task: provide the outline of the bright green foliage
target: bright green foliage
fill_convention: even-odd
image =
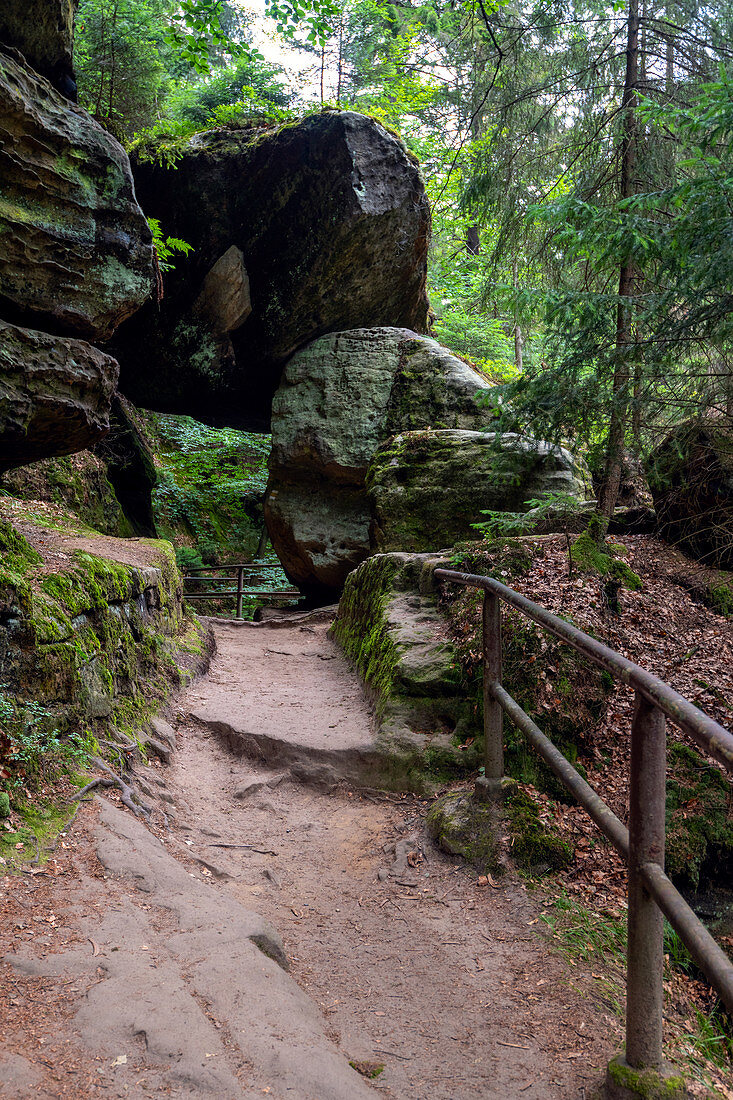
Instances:
[[[267,63],[261,53],[247,42],[247,26],[236,6],[216,0],[81,0],[76,23],[75,60],[81,103],[123,141],[147,131],[170,133],[172,127],[186,134],[227,121],[215,117],[217,110],[237,103],[249,115],[285,108],[290,97],[277,78],[278,67]]]
[[[208,563],[240,562],[250,559],[257,547],[263,526],[262,502],[267,481],[267,461],[271,444],[269,436],[251,434],[233,429],[215,429],[189,418],[163,414],[146,414],[148,425],[156,439],[156,447],[161,465],[161,476],[153,492],[153,506],[159,532],[177,545],[187,543],[200,559]]]
[[[160,223],[157,219],[149,217],[147,221],[151,231],[159,269],[163,273],[172,270],[175,264],[172,258],[176,252],[186,255],[193,251],[193,246],[180,239],[164,236]]]
[[[159,105],[170,85],[174,70],[181,67],[166,40],[166,30],[172,5],[170,0],[80,0],[76,22],[75,63],[81,104],[120,137],[128,136],[149,122],[157,113]]]

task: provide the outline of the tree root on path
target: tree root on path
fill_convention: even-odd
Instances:
[[[115,787],[121,791],[121,802],[138,816],[148,819],[154,807],[144,801],[138,791],[119,776],[101,759],[95,757],[91,759],[95,766],[106,774],[96,778],[86,785],[68,801],[72,802],[81,799],[88,793],[100,787],[108,788]]]

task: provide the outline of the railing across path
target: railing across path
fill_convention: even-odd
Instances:
[[[663,914],[673,927],[729,1011],[733,1014],[733,964],[664,874],[666,775],[666,718],[690,735],[707,755],[714,757],[733,775],[733,735],[656,676],[493,578],[440,568],[433,573],[436,580],[483,590],[483,684],[485,751],[485,778],[482,786],[488,795],[503,777],[503,715],[504,711],[628,863],[628,918],[626,1042],[626,1063],[634,1069],[662,1067],[663,991]],[[635,709],[632,723],[628,830],[503,687],[500,601],[505,602],[635,690]]]
[[[279,569],[280,565],[257,562],[248,562],[228,565],[199,567],[190,569],[183,579],[185,599],[225,599],[236,596],[236,618],[241,619],[244,595],[263,598],[281,597],[291,600],[300,598],[301,594],[297,588],[244,588],[245,573],[258,575],[263,571]],[[216,584],[225,581],[227,577],[215,576],[198,576],[203,573],[210,573],[215,570],[221,573],[236,574],[236,588],[224,589],[220,588],[207,591],[190,591],[191,582]]]

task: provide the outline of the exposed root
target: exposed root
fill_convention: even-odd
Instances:
[[[91,791],[100,787],[107,788],[115,787],[120,790],[122,803],[138,816],[148,818],[152,811],[152,806],[144,801],[138,791],[119,776],[103,761],[96,756],[91,760],[97,768],[106,774],[96,778],[86,785],[69,800],[70,802],[77,801]]]

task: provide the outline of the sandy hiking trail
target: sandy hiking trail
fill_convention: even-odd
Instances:
[[[218,647],[208,674],[178,698],[174,752],[168,765],[152,762],[140,771],[141,788],[158,799],[151,829],[107,797],[82,810],[75,825],[88,837],[88,856],[69,863],[64,881],[20,883],[14,891],[23,905],[22,887],[48,893],[58,917],[37,943],[22,920],[1,965],[21,997],[38,1004],[33,1028],[26,1022],[0,1040],[0,1095],[11,1097],[170,1097],[222,1100],[268,1096],[273,1100],[360,1100],[380,1094],[399,1100],[592,1100],[615,1047],[618,1023],[593,996],[587,980],[552,950],[540,917],[540,904],[514,876],[481,887],[473,870],[436,850],[423,829],[427,800],[361,789],[353,777],[374,748],[374,718],[359,681],[327,634],[328,622],[317,616],[309,621],[214,625]]]

